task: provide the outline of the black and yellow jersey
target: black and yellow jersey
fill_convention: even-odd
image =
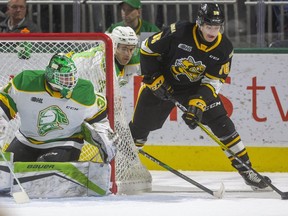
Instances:
[[[147,76],[157,73],[162,73],[167,81],[171,84],[175,91],[179,90],[188,89],[196,85],[201,86],[195,94],[201,95],[207,102],[216,97],[221,87],[230,71],[231,65],[231,61],[233,54],[233,48],[232,44],[224,34],[219,33],[216,39],[211,43],[205,42],[200,33],[199,28],[195,23],[191,23],[187,21],[179,21],[179,22],[172,24],[168,27],[148,38],[142,43],[141,52],[141,69],[142,75]]]

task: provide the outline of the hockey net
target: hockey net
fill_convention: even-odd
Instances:
[[[72,34],[66,33],[54,33],[44,34],[33,33],[29,34],[4,34],[0,35],[0,59],[1,63],[0,72],[0,86],[4,86],[9,80],[18,73],[24,70],[44,70],[53,54],[58,53],[79,53],[93,49],[97,51],[95,57],[84,60],[77,63],[77,58],[75,61],[81,78],[90,80],[95,85],[95,90],[106,95],[108,103],[108,116],[111,126],[119,135],[121,142],[117,144],[117,153],[114,164],[112,161],[112,174],[111,179],[112,183],[111,192],[121,194],[131,194],[151,189],[151,176],[147,169],[143,166],[138,156],[137,150],[132,139],[125,115],[124,107],[121,95],[121,91],[115,77],[114,66],[113,47],[111,39],[106,34],[100,33],[76,33]],[[99,157],[97,148],[89,144],[85,144],[82,149],[81,155],[79,161],[86,161],[101,162]],[[14,120],[10,121],[6,136],[5,142],[7,147],[14,137],[14,132],[19,128],[21,116],[17,116]]]

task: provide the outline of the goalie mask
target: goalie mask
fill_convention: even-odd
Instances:
[[[138,43],[138,38],[136,34],[132,28],[127,26],[128,27],[119,26],[115,28],[114,28],[111,34],[111,37],[113,41],[114,49],[117,49],[119,43],[120,44],[129,45],[134,45],[135,47]]]
[[[204,3],[206,4],[201,4],[199,9],[196,22],[199,27],[200,27],[205,23],[212,26],[220,26],[221,28],[220,33],[223,33],[224,31],[224,20],[225,22],[224,14],[219,5],[218,4],[208,3]]]
[[[63,97],[68,98],[70,97],[73,89],[76,85],[78,80],[78,72],[73,60],[65,55],[64,53],[58,53],[53,56],[50,61],[47,67],[46,68],[45,75],[46,79],[51,86],[59,91]]]

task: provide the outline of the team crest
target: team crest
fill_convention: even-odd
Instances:
[[[65,113],[57,106],[53,105],[39,112],[38,121],[38,132],[40,136],[44,136],[48,133],[55,130],[60,130],[64,129],[60,126],[63,125],[67,125],[69,122],[67,117]]]
[[[185,76],[192,82],[198,81],[202,76],[206,68],[206,66],[202,64],[202,61],[198,61],[196,62],[192,56],[187,57],[189,58],[184,58],[178,59],[176,60],[175,65],[172,66],[172,71],[174,78],[180,81],[179,76]]]

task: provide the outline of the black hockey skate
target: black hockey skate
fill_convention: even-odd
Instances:
[[[262,179],[258,177],[256,173],[251,170],[247,170],[249,171],[243,171],[239,172],[241,176],[242,176],[245,181],[245,183],[251,187],[254,191],[261,190],[269,190],[271,189]],[[262,177],[268,182],[271,183],[271,181],[269,177],[265,176]]]

